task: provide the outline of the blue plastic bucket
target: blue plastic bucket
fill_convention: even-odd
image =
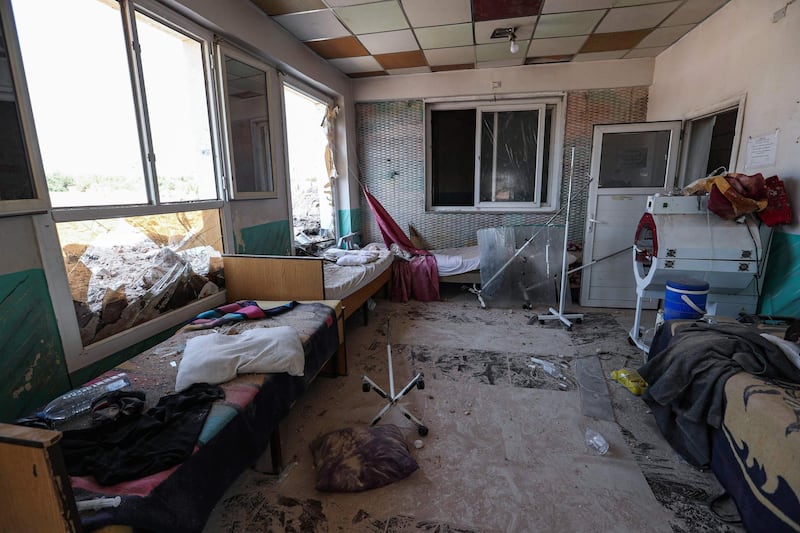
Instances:
[[[667,281],[664,305],[664,320],[681,319],[698,319],[705,315],[709,283],[699,280],[684,279],[676,281]]]

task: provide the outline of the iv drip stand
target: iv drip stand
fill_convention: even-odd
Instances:
[[[567,267],[567,259],[568,255],[567,250],[568,243],[570,214],[571,208],[574,164],[574,146],[571,151],[570,168],[570,172],[564,232],[564,240],[560,286],[559,301],[559,309],[549,308],[549,314],[538,316],[539,324],[543,324],[545,320],[560,320],[569,332],[572,328],[572,324],[571,320],[578,322],[582,321],[583,314],[565,314],[564,311],[568,278]]]

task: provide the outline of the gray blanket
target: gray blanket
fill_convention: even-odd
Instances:
[[[653,347],[667,345],[658,352],[652,352],[649,361],[638,370],[649,385],[642,397],[652,410],[662,434],[687,461],[698,467],[706,466],[710,460],[709,428],[719,428],[722,421],[724,405],[724,387],[727,379],[736,373],[743,371],[766,378],[775,378],[800,382],[800,373],[777,346],[762,337],[756,329],[742,324],[724,324],[710,325],[702,321],[677,325],[673,335],[671,324],[667,322],[654,340]]]

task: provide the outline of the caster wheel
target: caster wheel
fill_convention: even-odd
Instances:
[[[568,331],[571,332],[572,330],[572,326],[569,326],[565,328],[567,332]]]
[[[416,383],[416,385],[417,389],[422,390],[425,388],[425,384],[423,380],[421,380]]]
[[[539,325],[544,325],[544,321],[543,320],[539,320]]]
[[[630,346],[634,346],[635,344],[634,340],[629,336],[627,338],[628,343]]]
[[[427,427],[425,426],[419,426],[418,429],[418,434],[421,436],[425,436],[427,435],[429,431]]]
[[[577,320],[576,318],[576,323],[578,324],[582,324],[582,320],[583,319],[579,318]]]
[[[371,390],[371,386],[369,383],[363,382],[362,385],[362,391],[364,392],[368,392]]]

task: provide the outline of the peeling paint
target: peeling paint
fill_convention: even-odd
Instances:
[[[0,352],[3,356],[0,360],[0,373],[4,378],[0,387],[0,422],[10,422],[21,416],[28,414],[54,397],[70,388],[59,335],[44,273],[40,268],[0,276]]]

